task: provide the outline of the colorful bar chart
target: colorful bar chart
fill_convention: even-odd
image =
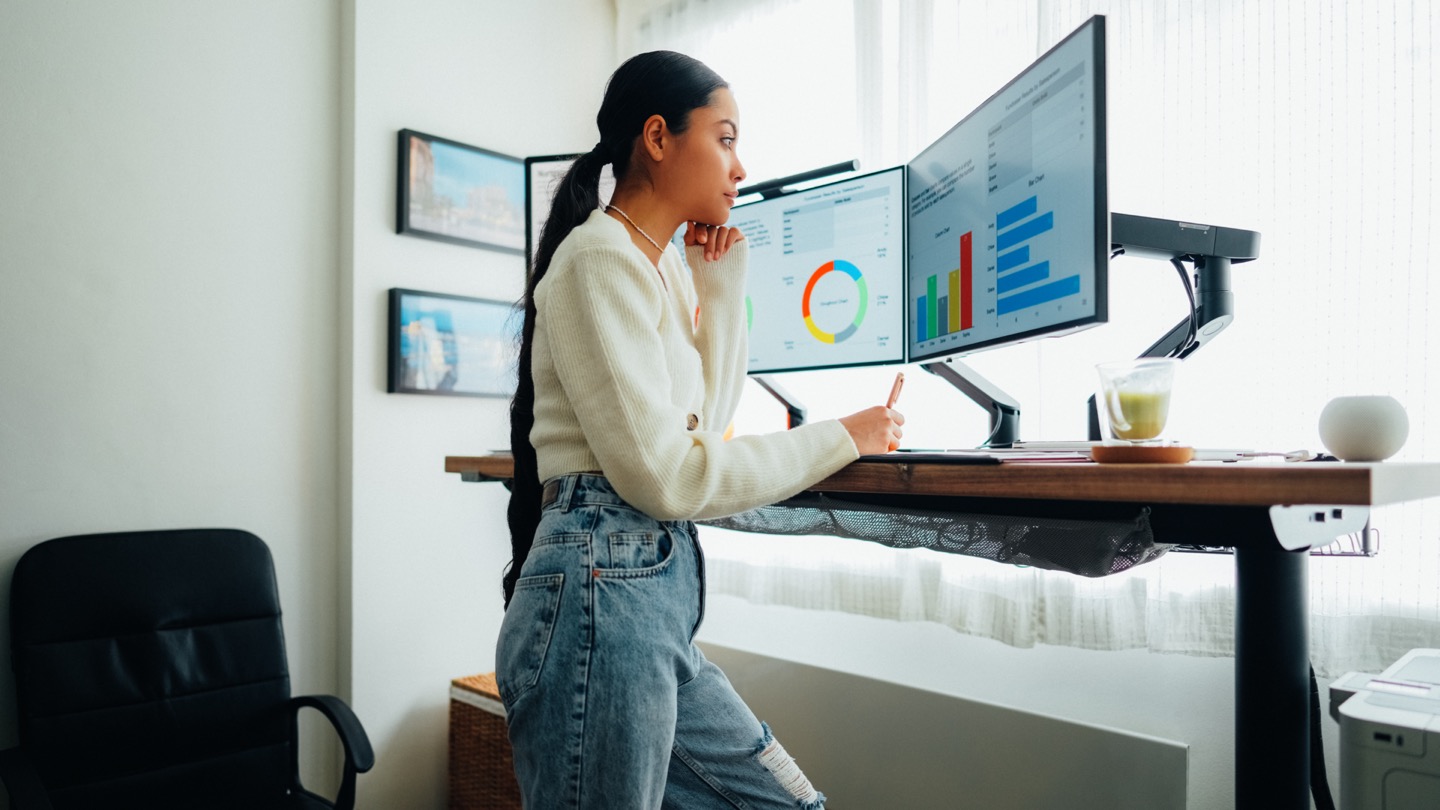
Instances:
[[[930,275],[926,281],[925,294],[918,297],[916,315],[917,332],[921,340],[928,340],[973,328],[974,289],[973,276],[973,232],[967,232],[960,237],[959,267],[947,273],[943,287],[939,275]]]

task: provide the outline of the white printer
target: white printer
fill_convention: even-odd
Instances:
[[[1440,649],[1413,649],[1379,676],[1352,672],[1335,681],[1330,690],[1330,713],[1341,725],[1341,753],[1340,810],[1437,810],[1440,806]]]

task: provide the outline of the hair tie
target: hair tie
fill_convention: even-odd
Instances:
[[[610,162],[610,151],[606,144],[602,141],[597,142],[597,143],[591,152],[602,159],[606,163]]]

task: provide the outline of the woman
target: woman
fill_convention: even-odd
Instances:
[[[903,417],[884,406],[770,435],[723,439],[745,381],[747,350],[744,310],[746,250],[743,233],[724,226],[745,173],[737,156],[738,110],[727,84],[702,63],[674,52],[651,52],[630,59],[611,76],[597,119],[601,141],[564,176],[542,233],[526,295],[519,383],[511,414],[515,474],[509,511],[514,559],[504,581],[507,610],[497,647],[497,677],[507,712],[516,770],[527,807],[682,808],[820,808],[825,800],[692,641],[703,612],[703,561],[692,519],[732,514],[792,496],[865,454],[897,447]],[[609,206],[599,207],[597,180],[608,162],[618,182]],[[668,238],[684,224],[688,271]]]

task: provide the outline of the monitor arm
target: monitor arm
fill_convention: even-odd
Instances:
[[[923,363],[921,367],[926,371],[941,377],[987,411],[990,416],[991,434],[982,446],[993,447],[1009,447],[1019,440],[1019,423],[1020,407],[1017,401],[969,366],[953,358],[947,360]]]
[[[1233,321],[1234,314],[1230,275],[1231,265],[1253,260],[1258,257],[1260,233],[1252,231],[1132,215],[1111,213],[1112,256],[1123,255],[1166,260],[1188,260],[1194,262],[1198,320],[1195,343],[1183,350],[1182,358],[1210,340]],[[1180,348],[1189,332],[1188,317],[1142,353],[1141,358],[1166,356]]]
[[[750,375],[752,379],[773,396],[785,407],[787,414],[787,429],[792,429],[805,423],[807,408],[793,395],[777,383],[774,378],[763,374]]]
[[[1196,314],[1197,322],[1194,342],[1187,345],[1191,320],[1187,317],[1140,354],[1141,358],[1170,356],[1187,357],[1229,325],[1234,320],[1234,304],[1231,286],[1231,266],[1258,258],[1260,233],[1253,231],[1132,215],[1111,213],[1111,254],[1193,262],[1195,270]],[[1101,438],[1098,410],[1093,394],[1088,403],[1089,439],[1096,442]]]

